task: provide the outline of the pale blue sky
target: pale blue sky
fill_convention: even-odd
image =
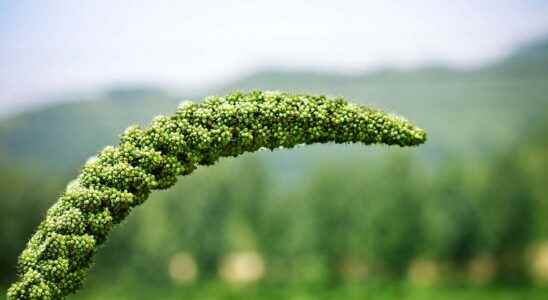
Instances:
[[[442,62],[458,67],[472,67],[500,58],[521,43],[548,35],[548,1],[347,1],[320,0],[308,1],[288,0],[266,1],[115,1],[111,0],[69,1],[8,1],[0,0],[0,112],[16,109],[21,106],[45,100],[44,96],[72,91],[91,90],[115,83],[143,82],[181,89],[202,87],[223,82],[268,66],[335,70],[341,72],[360,72],[384,65],[407,68],[433,62]]]

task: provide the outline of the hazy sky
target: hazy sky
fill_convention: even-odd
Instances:
[[[548,1],[503,1],[366,1],[319,0],[309,1],[288,0],[264,1],[116,1],[112,0],[48,1],[0,0],[0,113],[52,94],[104,87],[114,83],[142,82],[181,88],[194,88],[222,82],[264,67],[274,66],[323,69],[347,72],[360,72],[382,65],[412,67],[431,62],[443,62],[459,67],[474,66],[499,58],[521,43],[548,34]]]

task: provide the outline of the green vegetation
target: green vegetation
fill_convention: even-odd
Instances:
[[[214,282],[193,287],[165,289],[141,289],[137,286],[126,286],[122,289],[118,288],[100,292],[86,292],[73,299],[77,300],[98,299],[163,299],[167,300],[176,299],[203,299],[207,297],[214,299],[243,299],[266,300],[289,299],[319,299],[326,300],[331,299],[335,300],[342,299],[348,300],[375,299],[384,300],[392,299],[415,300],[488,300],[492,299],[511,300],[519,299],[536,300],[544,300],[548,292],[546,288],[527,288],[513,289],[501,287],[491,287],[478,289],[469,287],[443,287],[439,288],[423,287],[416,287],[405,284],[398,284],[383,282],[363,284],[354,284],[335,287],[312,285],[298,285],[281,288],[277,286],[261,285],[256,287],[244,289],[235,288],[218,282]]]
[[[327,145],[251,153],[236,160],[221,160],[214,168],[200,168],[167,191],[153,193],[145,204],[112,231],[110,240],[102,245],[85,289],[70,299],[177,299],[181,298],[278,299],[282,298],[309,299],[545,299],[548,285],[548,185],[548,99],[548,49],[541,44],[518,51],[505,60],[477,70],[457,71],[444,68],[429,68],[411,71],[381,71],[362,76],[285,72],[266,72],[253,75],[223,88],[196,94],[222,94],[225,90],[258,88],[339,94],[397,111],[421,123],[429,132],[429,142],[413,151],[395,148]],[[129,123],[147,124],[152,116],[174,110],[179,97],[159,92],[120,90],[86,102],[62,104],[0,120],[0,285],[4,287],[15,279],[15,261],[44,214],[71,178],[77,175],[77,167],[104,145],[116,143],[116,135]],[[237,268],[243,259],[246,273]]]
[[[461,287],[424,288],[411,286],[404,284],[382,283],[358,284],[336,287],[336,288],[313,285],[307,285],[287,286],[283,288],[279,286],[269,286],[265,285],[244,289],[231,287],[219,282],[211,282],[190,287],[180,288],[156,288],[152,287],[142,288],[137,284],[125,284],[107,289],[85,290],[70,298],[76,300],[112,299],[121,300],[139,300],[156,299],[171,300],[184,298],[189,300],[214,299],[243,299],[266,300],[289,299],[315,299],[328,300],[343,299],[354,300],[371,298],[381,300],[397,299],[410,300],[488,300],[492,299],[511,300],[519,299],[536,300],[544,300],[548,291],[544,288],[521,288],[517,289],[498,287],[481,288]]]
[[[212,165],[221,157],[234,157],[261,149],[292,148],[296,145],[333,142],[412,146],[424,143],[427,134],[402,118],[347,102],[342,98],[331,100],[323,96],[293,95],[277,92],[256,92],[246,94],[237,92],[224,97],[209,97],[203,104],[183,103],[172,117],[157,116],[149,128],[130,127],[123,133],[119,146],[105,148],[96,158],[86,163],[80,176],[68,186],[66,191],[52,207],[21,255],[19,262],[20,279],[8,289],[8,299],[59,299],[80,288],[98,246],[104,243],[112,228],[126,218],[132,208],[144,202],[152,190],[170,188],[177,180],[177,176],[190,174],[200,165]]]

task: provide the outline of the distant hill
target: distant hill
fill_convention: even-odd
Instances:
[[[502,62],[486,69],[492,73],[496,73],[500,76],[526,78],[545,77],[548,67],[548,38],[527,44],[519,48]]]
[[[102,94],[104,95],[92,101],[74,101],[42,108],[38,110],[20,114],[2,121],[0,125],[0,153],[10,160],[24,160],[33,163],[73,166],[81,163],[84,158],[92,155],[104,146],[113,143],[121,130],[133,123],[145,123],[154,115],[172,110],[176,102],[175,97],[163,92],[156,91],[152,92],[140,90],[115,90]]]
[[[354,76],[340,74],[302,71],[266,70],[241,79],[222,87],[204,91],[192,96],[175,95],[166,91],[138,87],[107,91],[92,101],[69,101],[6,118],[0,121],[0,157],[9,161],[23,161],[29,164],[43,164],[63,168],[74,168],[106,145],[115,143],[118,135],[124,128],[133,123],[146,124],[154,115],[173,112],[179,102],[186,98],[198,99],[209,94],[221,94],[236,89],[272,89],[300,92],[324,93],[330,95],[342,95],[352,100],[370,104],[386,110],[401,113],[429,131],[430,141],[420,151],[426,154],[439,156],[457,151],[480,155],[511,143],[534,120],[542,117],[548,107],[548,39],[519,49],[503,61],[474,70],[459,71],[440,66],[404,71],[388,69]],[[307,156],[329,156],[331,152],[330,147],[308,151]]]

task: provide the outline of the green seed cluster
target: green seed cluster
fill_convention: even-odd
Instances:
[[[115,147],[108,146],[98,154],[96,158],[88,161],[77,179],[70,183],[58,202],[49,209],[45,218],[21,255],[19,262],[19,279],[8,291],[8,299],[59,299],[79,289],[90,266],[97,247],[104,243],[110,231],[128,215],[132,208],[144,202],[152,190],[168,188],[176,182],[177,176],[190,174],[198,165],[212,165],[221,157],[235,156],[265,148],[272,150],[282,147],[291,148],[300,144],[324,143],[328,142],[343,143],[383,144],[405,146],[422,144],[426,138],[425,132],[399,117],[347,102],[343,98],[329,99],[324,96],[294,95],[278,92],[255,91],[248,93],[236,92],[224,97],[210,97],[200,104],[188,102],[181,104],[173,116],[156,116],[149,128],[130,127],[122,135],[120,144]]]

